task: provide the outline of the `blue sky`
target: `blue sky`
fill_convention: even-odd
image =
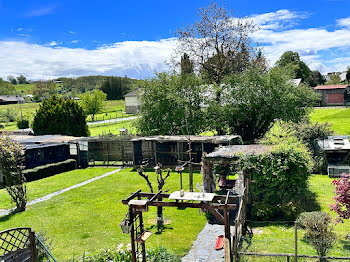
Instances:
[[[99,1],[61,0],[54,1],[34,0],[0,0],[0,77],[23,74],[31,79],[47,79],[62,76],[75,76],[96,74],[128,76],[138,78],[151,77],[155,71],[163,71],[169,69],[164,62],[168,61],[176,44],[174,33],[180,26],[195,23],[197,9],[208,5],[210,1],[191,0],[135,1],[103,0]],[[235,16],[251,18],[262,28],[251,37],[265,46],[264,51],[272,66],[282,53],[289,49],[300,52],[303,60],[312,68],[325,72],[345,70],[350,63],[350,0],[288,1],[255,1],[223,0],[218,2],[235,11]]]

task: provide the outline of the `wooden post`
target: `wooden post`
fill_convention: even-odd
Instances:
[[[180,186],[182,190],[183,188],[183,184],[182,175],[182,171],[180,171]]]
[[[231,262],[231,249],[230,242],[229,240],[225,238],[224,241],[224,261],[227,262]]]
[[[34,232],[33,233],[30,229],[29,231],[30,246],[31,254],[31,262],[37,262],[37,254],[35,237]]]
[[[294,224],[295,234],[295,249],[294,253],[295,251],[295,256],[294,261],[296,262],[298,261],[297,250],[297,244],[298,246],[297,241],[298,241],[297,226],[297,222],[296,220]]]
[[[130,231],[131,237],[131,244],[132,258],[132,262],[136,262],[136,254],[135,247],[134,230],[135,232],[134,225],[134,221],[132,220],[134,220],[132,208],[130,205],[129,210],[129,217],[131,224],[132,222],[131,229],[131,233]]]
[[[238,261],[238,223],[236,219],[235,222],[235,232],[234,247],[234,261]]]
[[[189,191],[192,192],[193,192],[193,178],[192,161],[192,151],[191,142],[189,139]]]
[[[224,216],[225,232],[225,238],[228,239],[229,242],[231,242],[230,226],[229,215],[229,211],[226,207],[224,210]],[[231,247],[231,243],[229,246]]]
[[[139,222],[141,234],[144,232],[143,216],[142,212],[140,212],[139,217]],[[142,262],[146,262],[146,253],[145,242],[144,242],[140,245],[142,245]],[[139,195],[138,194],[138,199],[141,200],[141,196]]]

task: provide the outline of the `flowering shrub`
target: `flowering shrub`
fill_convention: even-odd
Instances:
[[[335,211],[337,213],[337,217],[336,222],[343,222],[343,219],[349,219],[350,217],[350,180],[349,182],[350,175],[348,174],[343,173],[340,179],[335,179],[332,183],[335,187],[334,191],[335,195],[333,198],[335,201],[335,203],[330,205],[331,210]]]

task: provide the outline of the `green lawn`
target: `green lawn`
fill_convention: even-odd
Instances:
[[[244,242],[244,249],[249,252],[272,253],[294,253],[294,229],[291,225],[293,224],[280,223],[282,224],[276,224],[262,225],[254,224],[254,234],[252,239]],[[334,186],[331,185],[332,179],[327,176],[319,175],[313,175],[309,181],[310,190],[315,193],[317,202],[320,207],[320,211],[324,211],[329,213],[335,218],[335,213],[330,211],[329,206],[332,202]],[[337,235],[337,241],[335,246],[330,250],[329,256],[350,256],[350,241],[345,240],[345,235],[350,233],[350,221],[344,221],[346,222],[333,226]],[[314,249],[308,244],[303,241],[303,230],[299,229],[298,232],[298,253],[300,254],[317,255]],[[270,257],[263,258],[251,257],[249,261],[284,261],[286,259],[274,260]],[[251,241],[250,246],[249,241]]]
[[[317,121],[321,123],[330,122],[328,123],[332,124],[332,128],[337,134],[344,135],[350,135],[350,108],[334,108],[330,109],[326,108],[325,109],[321,108],[317,108],[313,110],[314,111],[310,114],[312,122],[313,121]]]
[[[129,133],[130,134],[134,134],[136,133],[136,129],[134,126],[134,121],[136,120],[129,120],[127,121],[123,121],[112,124],[108,124],[96,125],[89,126],[90,134],[90,136],[96,136],[106,134],[110,134],[108,133],[115,134],[120,134],[120,129],[123,128],[127,128]]]
[[[94,177],[99,176],[112,170],[113,169],[107,168],[89,168],[85,169],[79,169],[59,174],[39,180],[27,183],[27,193],[28,201],[38,198],[51,193],[79,183],[87,180]],[[16,206],[12,202],[11,204],[11,199],[5,189],[0,189],[0,209],[8,209]]]
[[[140,188],[145,192],[149,192],[145,180],[129,169],[122,171],[79,188],[70,191],[43,202],[31,206],[24,212],[10,216],[0,218],[0,230],[14,227],[25,226],[31,227],[38,231],[43,230],[52,241],[52,252],[59,261],[68,261],[73,255],[77,256],[82,255],[84,251],[92,251],[96,249],[116,247],[120,243],[129,244],[130,235],[122,234],[119,224],[128,210],[127,206],[122,205],[121,200]],[[168,249],[179,255],[184,255],[190,248],[197,235],[201,230],[206,222],[205,216],[199,213],[199,209],[189,209],[165,208],[163,212],[166,222],[165,230],[160,234],[153,234],[146,243],[147,248],[163,245]],[[144,219],[146,228],[156,233],[156,208],[152,207],[144,215]],[[177,173],[172,173],[164,188],[169,188],[171,192],[179,189],[179,178]],[[199,182],[201,178],[200,174],[194,174],[195,183]],[[155,173],[149,173],[151,180],[155,183]],[[184,185],[188,189],[188,177],[185,175]]]

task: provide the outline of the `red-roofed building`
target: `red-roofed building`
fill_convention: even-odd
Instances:
[[[321,86],[317,86],[314,88],[315,92],[320,93],[322,94],[322,98],[321,103],[322,106],[329,105],[344,105],[344,93],[346,89],[347,85],[325,85]]]

